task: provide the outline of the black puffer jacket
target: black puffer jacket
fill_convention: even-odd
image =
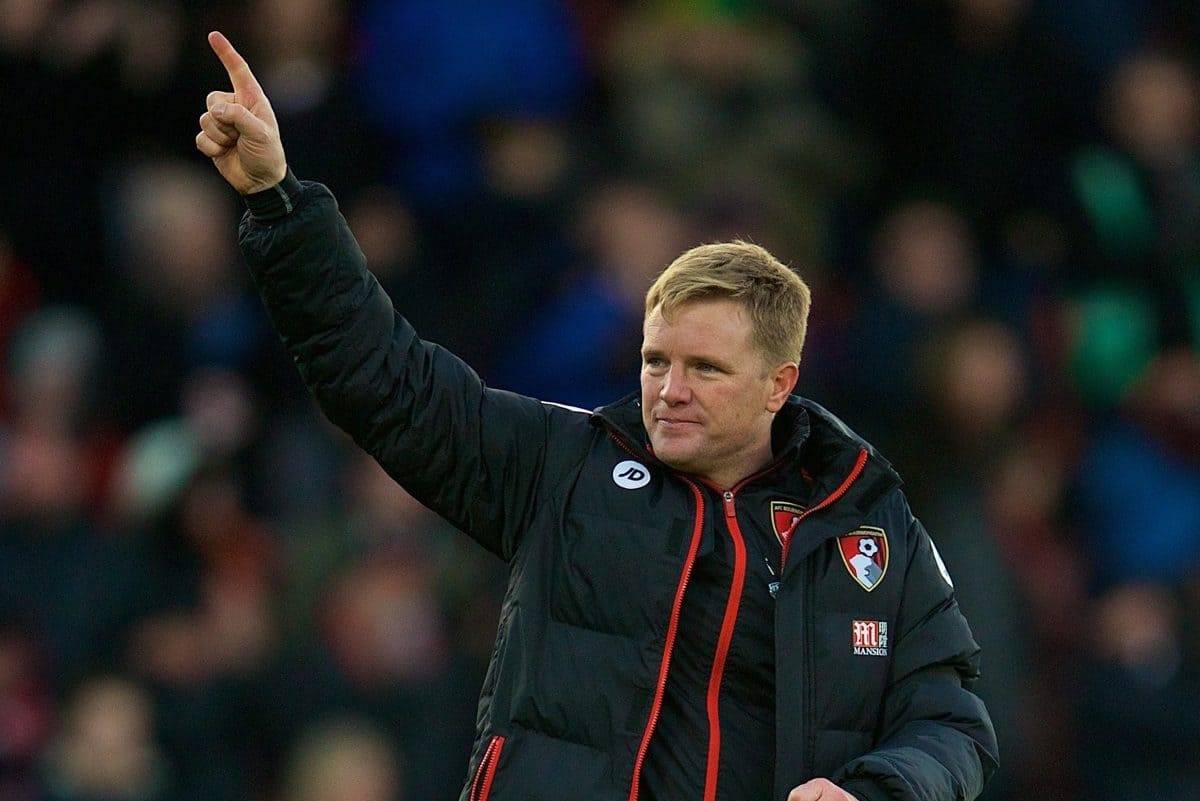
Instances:
[[[706,527],[723,526],[736,544],[754,527],[786,541],[776,609],[776,801],[810,777],[827,776],[864,801],[887,798],[927,801],[975,798],[996,763],[996,742],[987,712],[965,685],[977,677],[978,650],[930,537],[909,510],[896,473],[870,446],[817,404],[793,397],[775,433],[776,462],[725,494],[666,468],[647,451],[636,396],[590,414],[485,387],[472,370],[442,347],[420,340],[370,274],[332,196],[323,186],[289,180],[252,201],[240,231],[242,249],[278,332],[324,412],[416,497],[508,563],[511,577],[478,710],[477,737],[462,798],[466,801],[620,801],[638,797],[640,772],[661,706],[684,592]],[[734,577],[747,569],[740,556]]]

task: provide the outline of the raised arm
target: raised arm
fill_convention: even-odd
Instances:
[[[586,415],[485,386],[473,370],[446,350],[419,338],[365,266],[364,259],[330,192],[320,184],[297,181],[288,170],[275,118],[267,99],[246,63],[223,36],[214,32],[208,39],[229,74],[234,92],[211,92],[196,145],[245,198],[250,210],[239,227],[240,246],[276,330],[323,411],[410,493],[506,560],[512,557],[541,490],[547,490],[584,456],[591,431]]]

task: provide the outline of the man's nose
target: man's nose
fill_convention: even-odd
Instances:
[[[660,397],[670,406],[686,403],[690,400],[690,389],[686,382],[682,368],[672,367],[665,377],[660,392]]]

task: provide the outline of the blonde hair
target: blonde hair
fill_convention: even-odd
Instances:
[[[803,348],[811,302],[811,290],[796,273],[760,246],[738,240],[732,242],[702,245],[683,253],[663,271],[648,290],[645,300],[645,312],[648,317],[656,307],[667,320],[683,304],[697,300],[715,298],[732,298],[742,302],[750,315],[753,340],[771,365],[786,361],[799,362]]]

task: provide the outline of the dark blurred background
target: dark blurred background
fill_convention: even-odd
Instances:
[[[245,53],[273,102],[295,173],[332,187],[376,274],[421,333],[465,357],[491,384],[578,406],[597,406],[636,388],[642,293],[652,276],[688,245],[740,236],[767,246],[811,282],[815,300],[800,389],[840,414],[895,462],[948,564],[984,655],[983,695],[996,721],[1004,764],[986,799],[1200,799],[1200,100],[1200,5],[1191,0],[702,0],[634,3],[533,0],[247,0],[0,0],[0,798],[4,801],[433,801],[457,796],[504,581],[502,566],[419,506],[320,417],[268,323],[235,250],[240,201],[192,145],[207,91],[228,86],[203,34],[219,27]]]

